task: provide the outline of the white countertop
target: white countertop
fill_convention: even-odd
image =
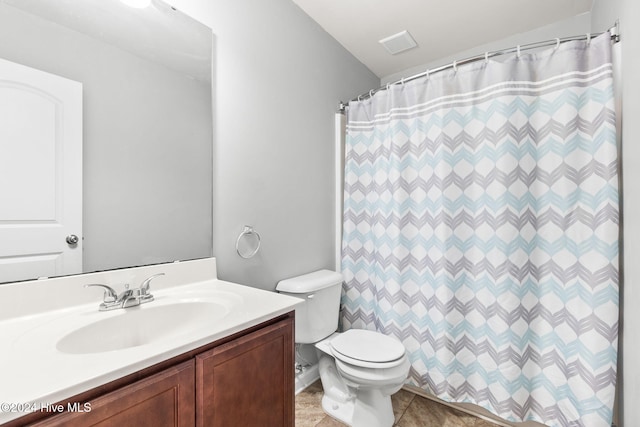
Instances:
[[[152,291],[155,301],[136,307],[105,312],[98,312],[99,299],[89,304],[84,304],[12,318],[0,320],[0,336],[2,340],[2,349],[0,353],[0,405],[0,424],[26,414],[14,411],[25,403],[36,409],[42,405],[54,403],[199,347],[291,311],[302,301],[297,298],[214,279]],[[172,303],[177,298],[214,298],[225,294],[232,297],[225,299],[229,311],[220,318],[173,334],[169,339],[159,339],[147,344],[110,351],[80,354],[70,354],[59,351],[56,346],[60,338],[86,324],[120,315],[127,310],[143,310]],[[179,324],[181,318],[176,318],[174,323]]]

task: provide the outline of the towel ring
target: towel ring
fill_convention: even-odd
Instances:
[[[236,241],[236,251],[239,256],[244,259],[248,259],[253,257],[259,251],[261,242],[261,238],[258,232],[254,230],[252,226],[245,225],[242,231],[239,235]]]

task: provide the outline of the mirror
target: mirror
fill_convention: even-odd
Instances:
[[[81,247],[82,268],[78,271],[63,271],[58,274],[71,274],[207,257],[212,255],[213,140],[211,84],[213,37],[210,29],[166,4],[156,0],[144,9],[132,8],[117,0],[0,0],[0,58],[82,83],[82,201],[75,201],[82,210],[82,230],[76,247]],[[21,278],[11,274],[7,267],[11,257],[4,256],[0,245],[0,282],[23,280],[52,275],[37,269],[27,270]],[[0,232],[9,222],[0,217]],[[20,245],[5,238],[1,245]],[[34,160],[39,152],[32,152]]]

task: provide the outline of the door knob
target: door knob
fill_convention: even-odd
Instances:
[[[66,237],[66,242],[70,245],[75,245],[78,243],[79,239],[77,235],[71,234]]]

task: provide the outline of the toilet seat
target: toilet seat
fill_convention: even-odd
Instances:
[[[366,368],[380,369],[387,368],[393,368],[403,363],[405,354],[405,347],[396,339],[377,332],[359,329],[352,329],[343,333],[331,340],[330,344],[333,356],[337,359],[350,365]]]
[[[343,362],[339,359],[335,359],[336,366],[342,378],[346,380],[347,384],[355,387],[370,386],[376,387],[387,386],[395,387],[399,388],[405,381],[410,367],[410,363],[406,355],[398,360],[396,366],[384,369],[377,367],[371,369],[364,367]]]

